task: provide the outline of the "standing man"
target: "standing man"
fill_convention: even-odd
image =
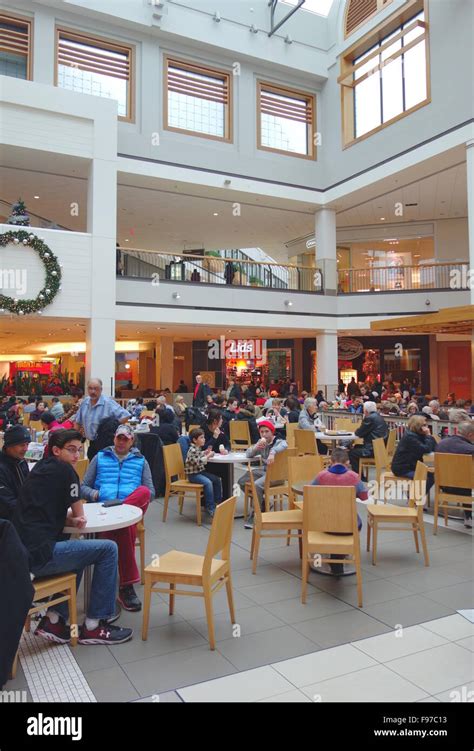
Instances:
[[[196,375],[196,385],[194,391],[193,402],[193,406],[199,409],[201,409],[205,407],[207,403],[206,397],[211,394],[211,390],[209,386],[203,380],[201,375]]]
[[[30,441],[30,435],[28,429],[19,424],[8,429],[4,435],[4,444],[0,456],[0,519],[12,520],[13,515],[21,487],[28,476],[29,470],[27,462],[24,458]]]
[[[130,413],[118,404],[113,398],[102,395],[103,387],[102,381],[96,377],[88,381],[87,386],[88,396],[83,401],[75,417],[74,428],[79,431],[82,427],[85,436],[90,442],[88,452],[88,457],[90,461],[96,454],[98,449],[96,445],[97,432],[100,422],[105,418],[112,417],[118,420],[119,422],[124,423],[131,417]]]

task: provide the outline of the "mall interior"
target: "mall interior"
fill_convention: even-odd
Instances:
[[[467,0],[245,0],[1,0],[0,11],[0,397],[70,401],[75,392],[87,397],[89,379],[100,379],[104,395],[123,407],[164,394],[171,408],[180,392],[188,408],[196,403],[198,375],[220,397],[232,386],[259,386],[266,399],[288,382],[302,401],[320,392],[326,404],[325,429],[332,429],[343,406],[335,397],[350,383],[410,384],[416,397],[456,406],[472,421],[474,357],[474,3]],[[148,639],[142,639],[146,595],[144,567],[173,549],[203,556],[218,520],[197,514],[194,497],[170,498],[168,517],[163,521],[163,491],[152,495],[135,555],[142,579],[134,585],[142,608],[135,612],[124,607],[116,625],[135,630],[127,645],[56,644],[35,634],[39,616],[21,633],[14,672],[3,688],[29,702],[450,702],[474,689],[472,527],[463,523],[462,503],[435,526],[436,465],[431,460],[435,484],[417,521],[426,527],[429,566],[411,535],[392,528],[380,532],[376,565],[365,544],[373,513],[364,501],[353,501],[363,524],[360,539],[363,603],[358,599],[358,576],[332,576],[309,570],[307,604],[301,603],[302,569],[297,540],[280,537],[261,542],[256,573],[250,555],[254,532],[244,526],[244,492],[237,483],[228,486],[237,499],[229,549],[235,616],[231,619],[224,588],[214,598],[215,649],[205,603],[177,596],[175,613],[164,590],[150,598]],[[304,537],[303,518],[287,475],[279,509],[301,514],[300,546]],[[441,427],[428,420],[437,439],[460,434],[454,420]],[[90,577],[77,591],[78,623],[84,617]],[[392,417],[387,426],[401,442],[408,417]],[[379,467],[371,460],[364,480],[380,480]],[[248,469],[244,458],[235,468],[236,480]],[[408,493],[394,501],[408,514]]]

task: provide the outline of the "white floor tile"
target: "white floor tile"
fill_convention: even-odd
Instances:
[[[300,687],[307,686],[319,681],[348,674],[377,664],[369,657],[350,645],[344,645],[276,663],[272,666],[295,686]]]
[[[464,647],[472,652],[474,652],[474,636],[471,636],[464,639],[458,640],[456,643],[460,646]]]
[[[260,703],[311,703],[311,701],[304,693],[296,689],[286,693],[260,700]]]
[[[429,694],[434,695],[470,681],[472,677],[472,662],[469,658],[469,653],[463,648],[455,644],[447,644],[386,663],[387,667],[394,671],[421,688]]]
[[[458,686],[442,692],[435,696],[440,702],[449,703],[469,702],[470,703],[474,702],[474,680]]]
[[[435,647],[447,643],[446,639],[432,632],[427,631],[419,626],[413,626],[407,628],[353,642],[352,645],[379,662],[384,662]]]
[[[424,623],[423,622],[422,627],[443,637],[451,641],[455,641],[469,636],[474,634],[474,625],[461,615],[455,614]]]
[[[426,697],[426,692],[415,686],[382,665],[377,665],[366,669],[320,682],[304,688],[303,692],[314,702],[399,702],[413,702]]]
[[[294,687],[277,672],[269,666],[265,666],[194,685],[176,690],[184,702],[254,702],[288,692]]]

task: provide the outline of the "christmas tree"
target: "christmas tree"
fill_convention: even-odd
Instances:
[[[7,221],[8,224],[20,226],[30,226],[30,219],[24,202],[19,198],[18,202],[13,204],[12,208],[12,212],[10,216]]]
[[[378,370],[376,354],[374,350],[369,349],[366,353],[364,362],[362,366],[362,369],[366,377],[366,381],[371,383],[377,381]]]

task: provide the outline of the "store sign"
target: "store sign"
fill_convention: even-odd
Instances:
[[[340,338],[338,341],[338,358],[341,360],[352,360],[358,357],[362,353],[364,348],[362,343],[358,340],[353,338]]]
[[[213,339],[208,341],[208,359],[222,359],[231,360],[235,359],[250,360],[257,360],[261,363],[266,363],[267,359],[267,345],[266,340],[252,339],[239,340],[227,339],[223,336],[218,339]]]

